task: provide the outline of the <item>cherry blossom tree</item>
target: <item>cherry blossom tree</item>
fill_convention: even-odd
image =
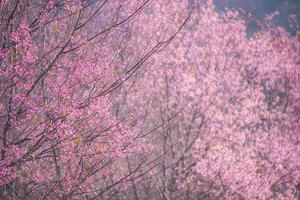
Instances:
[[[299,94],[300,76],[300,48],[299,33],[293,36],[282,28],[272,25],[272,18],[279,13],[268,15],[258,31],[251,36],[247,34],[247,13],[240,14],[235,10],[216,11],[212,0],[114,0],[17,0],[13,1],[0,1],[0,142],[0,198],[7,199],[205,199],[294,199],[300,198],[300,98]]]
[[[242,19],[237,11],[229,10],[223,13],[217,12],[211,0],[204,4],[199,1],[194,1],[186,7],[193,8],[193,13],[189,22],[164,51],[148,60],[147,66],[140,71],[134,81],[125,84],[127,102],[149,112],[147,126],[156,130],[150,137],[156,143],[154,153],[162,156],[161,162],[152,181],[157,188],[151,190],[156,191],[162,195],[151,198],[174,199],[298,199],[300,178],[299,138],[299,35],[291,36],[281,27],[264,26],[252,36],[247,35],[246,21]],[[151,186],[151,180],[146,183]]]
[[[166,36],[153,39],[154,32],[146,31],[140,41],[133,41],[131,35],[136,26],[141,28],[147,14],[145,8],[156,5],[148,1],[99,1],[71,0],[57,1],[52,0],[38,1],[19,1],[1,1],[1,42],[0,57],[1,61],[0,98],[0,149],[1,153],[0,166],[0,182],[1,198],[8,199],[85,199],[109,198],[115,194],[113,188],[126,188],[126,183],[147,172],[151,167],[147,158],[141,159],[128,171],[121,164],[130,157],[141,154],[146,155],[152,147],[143,140],[142,122],[129,123],[132,114],[117,115],[114,110],[118,87],[131,77],[143,64],[150,57],[168,44],[187,21],[187,17],[178,23],[168,22],[173,25],[170,29],[156,29]],[[161,15],[153,20],[158,20],[165,16]]]

